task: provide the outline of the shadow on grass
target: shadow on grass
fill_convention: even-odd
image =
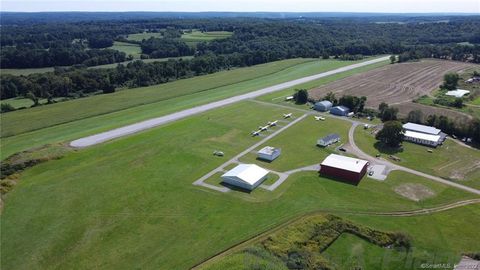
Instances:
[[[226,183],[222,182],[219,184],[221,185],[235,191],[241,192],[246,194],[250,194],[253,190],[244,189],[240,187]]]
[[[358,183],[359,185],[361,179],[358,181],[352,181],[344,179],[334,177],[320,173],[319,172],[319,176],[328,180],[330,180],[341,183],[346,184],[348,184],[354,186],[358,186]],[[363,180],[363,177],[362,178]]]
[[[396,147],[392,147],[388,146],[381,142],[378,142],[378,141],[374,144],[374,148],[380,153],[384,154],[393,155],[398,153],[402,153],[404,150],[402,146]]]

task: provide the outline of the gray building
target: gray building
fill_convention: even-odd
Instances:
[[[263,160],[272,161],[278,157],[281,153],[281,149],[272,147],[270,146],[266,146],[257,152],[257,154],[258,158]]]
[[[317,143],[318,146],[322,146],[325,147],[329,145],[337,142],[340,141],[340,135],[336,134],[330,134],[318,140]]]
[[[316,103],[315,102],[314,109],[318,111],[325,112],[330,110],[333,104],[329,101],[327,100],[323,100],[325,101],[321,101]]]
[[[350,111],[349,108],[348,108],[344,106],[335,106],[330,109],[330,113],[334,115],[343,116],[347,116]]]

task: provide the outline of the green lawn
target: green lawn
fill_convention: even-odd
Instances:
[[[366,216],[344,215],[350,220],[379,230],[394,231],[403,231],[408,233],[411,237],[413,241],[413,248],[406,258],[398,254],[394,254],[389,250],[382,253],[372,249],[366,245],[362,245],[365,249],[363,256],[365,258],[370,254],[378,254],[377,258],[372,256],[367,260],[370,266],[362,269],[419,269],[419,264],[424,263],[449,263],[452,265],[459,262],[461,253],[466,252],[478,252],[480,249],[480,241],[478,241],[478,225],[480,222],[480,205],[472,205],[435,214],[413,217],[380,217]],[[339,243],[340,247],[333,246],[339,254],[348,256],[359,243],[359,239],[346,239]],[[373,267],[379,264],[383,259],[383,263],[387,263],[388,267],[379,268]],[[341,252],[342,245],[345,249]]]
[[[292,59],[244,68],[235,69],[159,85],[122,91],[107,95],[99,95],[26,110],[8,113],[2,116],[2,137],[15,136],[2,139],[2,158],[19,151],[49,143],[72,139],[158,116],[239,94],[286,81],[351,64],[353,62],[348,62],[329,60],[297,59]]]
[[[436,148],[432,148],[408,142],[403,143],[403,150],[399,151],[374,146],[377,141],[369,131],[358,127],[355,131],[355,141],[358,147],[367,153],[374,156],[380,152],[384,158],[388,159],[388,155],[392,154],[400,158],[401,162],[395,162],[400,165],[455,181],[461,184],[467,185],[476,188],[480,188],[480,169],[478,166],[480,159],[480,150],[472,149],[459,145],[448,138],[443,145]],[[431,149],[434,153],[429,153],[427,149]]]
[[[27,75],[35,73],[40,73],[53,72],[55,68],[51,67],[46,67],[48,68],[42,68],[20,69],[1,69],[0,72],[3,74],[10,74],[19,76],[20,75]],[[190,59],[194,57],[192,56],[184,56],[182,57],[159,58],[145,59],[141,59],[141,62],[142,61],[146,63],[157,62],[167,61],[170,59]],[[133,60],[116,63],[87,67],[90,69],[101,68],[114,68],[119,64],[123,64],[125,65],[131,62],[140,60],[140,59],[135,59]]]
[[[24,76],[36,73],[41,73],[52,72],[54,71],[54,67],[45,67],[43,68],[32,68],[12,69],[0,69],[0,74],[7,74],[16,75],[16,76],[25,75]]]
[[[192,41],[196,42],[203,41],[209,41],[217,39],[224,39],[232,36],[233,32],[221,31],[215,31],[203,32],[196,30],[194,30],[190,33],[185,32],[182,36],[181,38],[185,41],[187,42]]]
[[[263,167],[277,171],[286,171],[319,163],[330,154],[334,152],[335,148],[348,141],[348,131],[351,125],[350,122],[329,118],[324,121],[316,121],[312,115],[307,117],[259,147],[255,150],[257,151],[266,146],[272,146],[277,148],[281,148],[282,152],[280,156],[272,162],[268,162],[256,160],[256,153],[250,153],[240,159],[243,163],[255,163]],[[335,144],[327,147],[320,147],[316,146],[317,140],[331,133],[335,133],[339,134],[341,138],[341,142]],[[298,112],[297,117],[302,116]],[[279,124],[284,125],[281,121]]]
[[[127,39],[129,40],[136,41],[141,41],[144,39],[148,39],[152,37],[157,38],[163,38],[162,33],[156,33],[150,32],[152,33],[143,32],[145,33],[140,33],[132,34],[128,35]]]
[[[472,198],[471,194],[405,173],[395,172],[384,182],[365,179],[357,186],[320,178],[314,171],[295,174],[274,192],[258,192],[250,194],[236,192],[222,193],[191,185],[195,180],[262,138],[248,136],[253,123],[266,121],[285,113],[285,109],[248,102],[242,102],[179,121],[132,136],[66,154],[63,159],[46,162],[24,172],[17,186],[6,196],[1,225],[2,269],[27,269],[54,268],[59,269],[86,268],[130,269],[135,268],[186,269],[204,259],[260,232],[307,212],[319,210],[380,211],[407,210]],[[435,190],[438,195],[417,203],[395,194],[391,189],[399,184],[412,181],[419,182]],[[466,230],[456,231],[454,239],[476,236],[467,229],[477,222],[466,223]],[[211,155],[214,149],[220,149],[226,153],[224,159]],[[459,216],[455,221],[464,224],[467,217]]]
[[[140,46],[141,45],[123,42],[115,41],[113,46],[109,47],[109,49],[112,49],[117,50],[123,52],[128,56],[128,55],[132,55],[134,58],[139,59],[142,52]]]

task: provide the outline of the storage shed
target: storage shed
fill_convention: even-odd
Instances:
[[[347,116],[350,111],[349,108],[348,108],[344,106],[335,106],[330,109],[330,113],[334,115],[343,116]]]
[[[318,140],[317,143],[318,146],[322,146],[325,147],[329,145],[337,142],[340,141],[340,135],[333,133],[335,134],[330,134]]]
[[[326,176],[343,180],[345,180],[354,184],[358,184],[358,183],[365,174],[367,170],[368,165],[368,161],[355,158],[348,157],[334,154],[330,154],[320,165],[320,169],[319,173]]]
[[[446,137],[445,133],[441,132],[441,130],[431,126],[422,125],[409,122],[403,125],[403,129],[405,130],[404,135],[404,140],[409,141],[416,143],[435,147],[443,143]]]
[[[327,100],[323,100],[325,101],[322,101],[315,103],[314,108],[317,111],[325,112],[330,110],[332,108],[333,104],[329,101]]]
[[[269,172],[266,170],[254,164],[241,164],[222,175],[222,182],[248,190],[253,190],[265,180]]]
[[[257,152],[257,157],[260,159],[268,161],[272,161],[276,159],[281,153],[281,149],[272,147],[270,146],[266,146]]]

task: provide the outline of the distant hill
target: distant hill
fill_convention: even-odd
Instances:
[[[346,18],[385,22],[392,21],[410,22],[441,21],[449,20],[465,16],[476,16],[480,18],[479,13],[363,13],[341,12],[30,12],[0,12],[0,18],[1,24],[17,24],[38,23],[55,22],[59,21],[66,22],[89,21],[114,20],[147,20],[159,18],[181,19],[216,18],[230,18],[247,17],[277,19],[314,18]]]

